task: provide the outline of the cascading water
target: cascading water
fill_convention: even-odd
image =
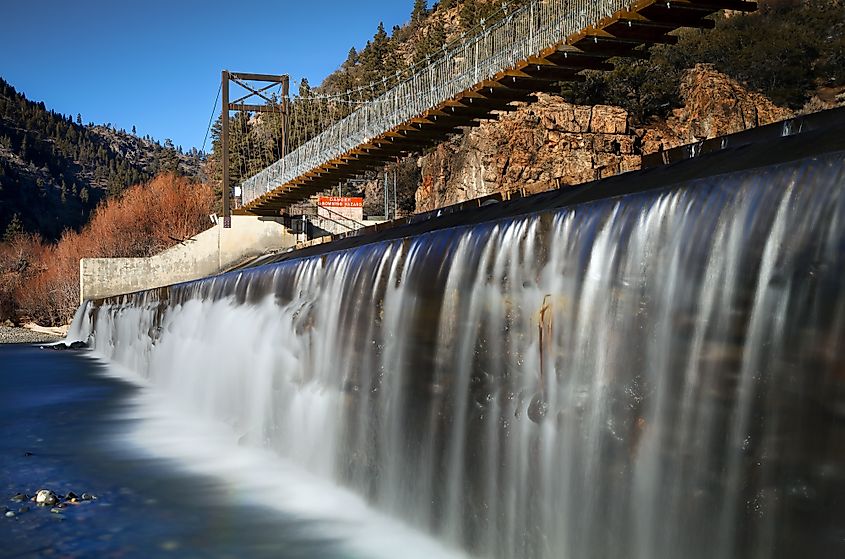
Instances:
[[[845,551],[845,359],[840,347],[845,337],[845,166],[842,153],[698,181],[678,187],[492,223],[458,228],[270,265],[88,305],[74,324],[80,338],[92,336],[96,352],[150,381],[151,389],[211,425],[226,424],[243,445],[265,448],[308,471],[352,489],[381,511],[480,557],[630,558],[833,557]]]

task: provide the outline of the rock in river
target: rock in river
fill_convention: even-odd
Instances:
[[[46,506],[50,506],[55,505],[58,501],[56,494],[51,491],[47,489],[42,489],[37,492],[35,499],[35,502],[40,505]]]

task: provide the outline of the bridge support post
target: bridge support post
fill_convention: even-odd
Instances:
[[[222,133],[222,188],[223,228],[231,228],[231,205],[229,152],[230,148],[229,111],[242,111],[260,113],[280,113],[281,118],[280,129],[281,127],[280,150],[282,159],[286,154],[289,137],[288,129],[289,119],[289,76],[223,71],[221,75],[222,111],[221,117]],[[229,81],[232,81],[248,93],[230,103]],[[280,87],[281,99],[269,97],[267,91],[278,83]],[[267,104],[249,104],[245,102],[256,98],[259,102],[263,99]],[[253,85],[249,82],[270,83],[261,87]]]
[[[230,190],[229,163],[229,72],[223,69],[222,74],[222,113],[221,117],[222,131],[222,148],[223,152],[222,161],[222,194],[223,216],[223,228],[231,228]]]

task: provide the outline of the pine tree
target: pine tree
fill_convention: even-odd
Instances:
[[[343,63],[343,67],[347,69],[354,68],[358,64],[359,60],[359,56],[357,51],[353,46],[349,51],[346,61]]]
[[[19,150],[21,158],[25,160],[29,160],[29,145],[28,136],[25,132],[22,139]]]
[[[461,25],[464,30],[470,30],[481,24],[483,20],[488,25],[493,22],[490,19],[497,15],[501,17],[499,10],[501,6],[496,3],[487,3],[476,0],[464,0],[460,10],[460,15]],[[524,3],[525,2],[518,0],[512,0],[509,4],[512,9]]]
[[[301,80],[299,88],[299,96],[305,98],[311,96],[311,88],[307,78],[303,77]]]
[[[23,227],[18,213],[15,213],[6,228],[3,237],[3,241],[10,241],[14,237],[19,234],[23,232]]]
[[[385,59],[387,58],[389,49],[389,37],[384,27],[383,22],[380,22],[372,41],[368,43],[361,56],[361,62],[363,73],[363,83],[373,83],[381,80],[385,75]]]
[[[426,0],[415,0],[411,16],[411,24],[417,24],[421,23],[424,18],[429,14]]]
[[[447,38],[444,26],[440,21],[435,21],[426,31],[425,35],[416,45],[414,55],[414,63],[420,63],[428,57],[434,57],[442,50],[446,42]]]
[[[459,14],[462,28],[468,30],[474,27],[478,21],[477,16],[478,8],[476,0],[464,0],[464,1],[460,8]]]

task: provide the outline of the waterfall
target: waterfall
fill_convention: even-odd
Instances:
[[[228,430],[242,445],[268,450],[306,471],[356,492],[376,509],[477,557],[568,558],[693,558],[835,556],[845,548],[845,353],[845,165],[841,153],[700,180],[659,190],[286,261],[85,305],[74,326],[79,338],[90,338],[96,352],[147,382],[151,390],[199,419]]]

